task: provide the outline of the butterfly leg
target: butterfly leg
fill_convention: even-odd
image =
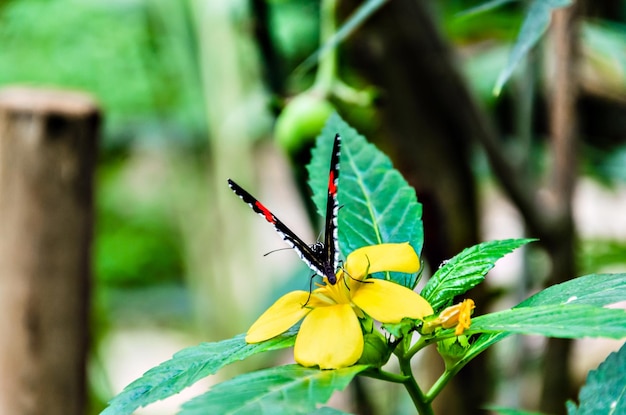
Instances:
[[[310,300],[312,294],[313,286],[313,281],[317,274],[313,274],[310,278],[309,294],[307,298],[307,301],[303,304],[302,308],[306,307]]]
[[[364,279],[357,279],[353,277],[344,269],[343,268],[343,263],[341,266],[343,270],[344,274],[348,275],[348,277],[356,282],[363,283],[371,283],[371,281],[368,281]],[[370,262],[368,257],[366,257],[368,262],[368,264],[365,275],[367,276],[369,273]],[[346,287],[349,291],[350,288],[344,278],[343,280]]]

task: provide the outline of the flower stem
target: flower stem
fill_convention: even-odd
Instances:
[[[441,375],[433,385],[425,396],[425,400],[430,403],[437,396],[452,377],[452,372],[446,371]]]
[[[400,375],[392,373],[378,369],[371,369],[361,373],[363,375],[375,379],[387,381],[394,383],[403,383],[407,381],[407,376]]]
[[[467,362],[463,364],[458,364],[449,369],[446,369],[444,373],[442,374],[432,386],[428,392],[425,397],[426,402],[431,403],[441,391],[454,376],[464,367]]]
[[[410,364],[410,360],[400,357],[399,359],[400,367],[402,374],[406,376],[406,379],[403,383],[413,402],[417,410],[420,415],[435,415],[430,404],[414,378]]]
[[[336,75],[337,67],[337,56],[336,47],[333,47],[328,50],[322,52],[319,57],[319,63],[314,84],[312,89],[323,96],[330,94]],[[335,34],[336,30],[335,13],[337,0],[323,0],[321,4],[320,19],[320,42],[321,48]]]
[[[409,360],[419,351],[434,342],[431,338],[428,338],[424,336],[421,336],[415,344],[411,347],[409,349],[406,353],[405,357]]]

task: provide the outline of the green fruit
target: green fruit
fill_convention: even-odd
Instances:
[[[437,349],[444,360],[446,368],[450,369],[459,361],[463,358],[471,346],[466,335],[461,335],[459,336],[445,339],[437,343]]]
[[[324,98],[318,97],[311,93],[307,93],[297,96],[289,102],[278,117],[276,122],[275,131],[275,137],[279,145],[283,147],[287,152],[294,152],[315,139],[320,133],[327,119],[335,110],[333,106]]]
[[[362,355],[357,364],[366,364],[378,367],[382,366],[389,360],[392,350],[388,345],[386,340],[382,334],[376,330],[371,333],[364,334],[364,347]]]

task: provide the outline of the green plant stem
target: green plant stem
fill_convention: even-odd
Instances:
[[[461,368],[464,367],[467,361],[461,362],[452,368],[444,372],[430,389],[427,394],[424,395],[416,384],[415,385],[419,394],[417,395],[423,404],[428,406],[430,409],[430,405],[434,399]],[[443,340],[445,337],[434,338],[422,336],[413,346],[409,348],[403,356],[398,356],[401,362],[405,361],[409,362],[416,353],[432,343]],[[408,376],[413,382],[415,382],[410,370],[410,364],[407,368],[410,373],[406,373],[404,367],[402,370],[403,374]],[[411,390],[409,389],[408,380],[404,382],[406,389],[410,393],[414,403],[416,402]]]
[[[344,82],[339,79],[335,79],[333,86],[333,94],[338,98],[345,102],[350,103],[355,105],[364,106],[371,104],[374,98],[375,94],[374,89],[366,90],[360,90],[353,88]]]
[[[319,63],[314,84],[312,90],[323,96],[328,96],[331,92],[332,87],[336,76],[337,66],[337,56],[336,47],[332,47],[319,56]],[[335,13],[337,0],[322,0],[320,14],[320,45],[324,45],[336,32],[336,28]]]
[[[417,410],[420,415],[435,415],[430,404],[414,378],[410,364],[410,360],[403,357],[398,359],[399,361],[402,374],[406,376],[406,379],[403,383],[413,402]]]
[[[337,44],[327,48],[326,46],[331,39],[337,35],[336,12],[337,0],[322,0],[320,8],[320,50],[318,58],[318,64],[315,81],[310,90],[317,96],[325,98],[333,95],[342,100],[348,103],[361,106],[367,106],[373,101],[374,95],[373,91],[362,91],[351,87],[339,79],[337,65]]]
[[[434,399],[441,391],[458,371],[459,370],[454,370],[450,371],[446,370],[437,380],[433,385],[425,396],[425,401],[430,404]]]
[[[432,386],[425,396],[425,401],[430,404],[435,398],[443,389],[452,378],[472,359],[468,360],[462,360],[458,362],[451,368],[446,370],[437,380]]]
[[[361,375],[369,377],[375,379],[387,381],[394,383],[404,383],[408,380],[407,376],[395,374],[393,373],[378,369],[372,369],[361,373]]]
[[[442,340],[439,338],[435,339],[430,337],[421,336],[419,339],[405,354],[406,359],[409,360],[418,352],[427,346],[437,341]]]

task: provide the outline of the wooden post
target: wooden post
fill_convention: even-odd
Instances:
[[[85,412],[86,357],[88,342],[88,318],[91,240],[93,223],[93,178],[100,121],[99,111],[93,100],[82,93],[21,87],[11,87],[0,90],[0,413],[16,415],[35,414],[79,415]]]

